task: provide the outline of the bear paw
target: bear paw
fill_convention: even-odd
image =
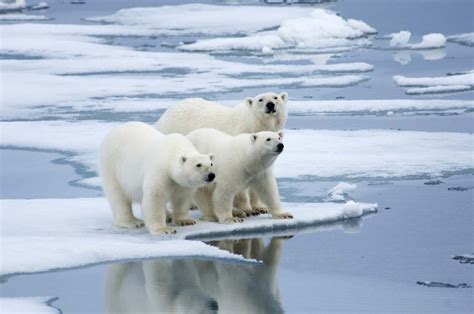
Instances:
[[[129,220],[123,221],[117,221],[116,220],[115,225],[122,228],[131,228],[129,229],[139,228],[143,227],[145,225],[144,221],[136,218],[134,218]]]
[[[275,219],[292,219],[293,217],[293,215],[289,213],[279,213],[281,214],[277,214],[272,217]]]
[[[176,225],[181,226],[185,226],[192,225],[196,224],[196,221],[192,219],[181,219],[176,221]]]
[[[247,217],[247,214],[244,210],[235,208],[232,210],[232,214],[234,217],[243,218]]]
[[[267,214],[269,211],[269,209],[264,207],[256,207],[254,208],[253,209],[254,215]]]
[[[176,232],[176,230],[172,228],[168,227],[164,227],[160,228],[150,228],[150,230],[149,230],[151,234],[159,235],[162,234],[175,234]]]
[[[228,218],[221,222],[221,223],[226,224],[230,224],[239,223],[243,222],[243,219],[241,218],[235,217],[231,217],[233,218]]]

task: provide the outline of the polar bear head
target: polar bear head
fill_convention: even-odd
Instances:
[[[197,153],[190,155],[180,157],[178,171],[174,171],[174,179],[178,184],[182,186],[191,188],[195,188],[206,185],[214,181],[216,176],[213,170],[214,168],[213,162],[214,156],[213,154],[207,155]]]
[[[254,151],[258,154],[262,156],[278,156],[282,151],[283,153],[284,145],[282,141],[284,133],[281,130],[277,132],[264,131],[256,133],[251,134],[250,137]]]
[[[262,125],[260,129],[263,130],[276,131],[283,128],[287,118],[287,110],[286,106],[288,99],[288,93],[286,92],[279,94],[269,92],[258,95],[253,98],[249,97],[245,99],[245,103],[252,113]]]

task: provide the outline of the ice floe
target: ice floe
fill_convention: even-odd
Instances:
[[[472,47],[473,45],[474,47],[474,32],[470,32],[472,33],[466,33],[448,36],[447,40],[450,42]]]
[[[409,43],[411,36],[411,32],[407,31],[401,31],[398,33],[393,33],[387,36],[391,39],[390,42],[390,46],[395,48],[404,49],[434,49],[441,48],[445,47],[447,38],[443,34],[439,33],[434,33],[423,35],[421,42],[417,43]]]
[[[313,9],[310,14],[302,17],[292,18],[285,19],[276,31],[267,31],[255,33],[245,37],[232,37],[208,39],[203,39],[191,44],[183,44],[177,48],[190,51],[243,50],[252,50],[259,51],[271,49],[293,48],[302,49],[325,49],[332,48],[365,46],[370,45],[370,40],[361,37],[376,33],[376,30],[368,25],[363,21],[350,19],[346,20],[331,11],[323,9]]]
[[[458,255],[452,256],[452,259],[455,260],[459,261],[459,263],[464,264],[474,264],[474,254],[461,254],[463,255]]]
[[[0,1],[0,12],[19,11],[26,8],[27,6],[26,0],[16,0],[13,2],[8,2]]]
[[[120,229],[112,226],[111,213],[105,198],[84,198],[78,199],[10,200],[1,200],[2,211],[1,224],[3,226],[1,242],[2,246],[1,275],[38,272],[62,268],[78,267],[90,264],[117,260],[159,257],[189,257],[223,259],[237,261],[244,261],[244,257],[231,254],[198,241],[190,241],[185,239],[213,238],[221,236],[268,232],[292,229],[313,225],[328,223],[361,216],[376,211],[376,204],[356,203],[351,201],[345,204],[327,203],[283,203],[283,207],[293,213],[295,219],[285,220],[274,220],[267,215],[245,219],[244,223],[229,225],[199,221],[195,226],[177,227],[177,235],[161,236],[152,236],[144,229]],[[192,212],[195,216],[200,213]]]
[[[19,313],[40,314],[58,314],[62,311],[51,306],[51,303],[55,301],[57,298],[43,297],[0,297],[0,309],[2,313],[7,314]]]
[[[79,102],[85,104],[92,98],[103,97],[143,95],[166,95],[170,97],[176,95],[217,92],[228,92],[240,88],[274,86],[285,87],[343,87],[360,83],[369,80],[367,76],[354,74],[373,70],[373,66],[362,62],[335,64],[312,64],[308,65],[286,64],[250,64],[222,60],[205,54],[195,53],[138,51],[130,48],[109,44],[102,38],[93,37],[96,35],[119,34],[125,26],[115,25],[78,25],[26,24],[0,25],[3,37],[0,52],[5,55],[24,55],[36,58],[25,60],[5,59],[1,60],[3,84],[5,91],[3,95],[2,115],[12,115],[24,108],[60,105],[70,102]],[[334,75],[349,72],[353,73],[350,75]],[[135,34],[132,30],[125,34]],[[22,93],[26,89],[31,93]]]
[[[455,284],[446,283],[429,281],[417,281],[416,283],[419,285],[428,287],[443,288],[471,288],[473,287],[465,283]]]
[[[49,18],[43,15],[39,15],[19,14],[0,14],[0,21],[45,21],[49,19]],[[2,40],[2,46],[3,44],[3,39]],[[2,36],[3,38],[3,33],[2,32]]]
[[[396,84],[401,87],[409,87],[405,93],[414,95],[421,94],[451,93],[470,90],[474,89],[474,71],[468,71],[461,73],[457,73],[445,76],[437,77],[418,77],[414,78],[397,75],[393,77]]]
[[[279,26],[285,20],[291,18],[295,18],[307,15],[308,9],[303,7],[279,7],[257,6],[234,6],[230,9],[226,6],[202,4],[184,4],[186,5],[164,6],[153,8],[133,8],[120,10],[113,15],[98,17],[86,18],[87,21],[107,23],[112,23],[155,30],[167,35],[184,34],[245,34],[272,28]]]
[[[345,182],[339,182],[339,183],[328,191],[328,195],[330,199],[330,200],[337,201],[341,201],[345,200],[345,196],[349,193],[354,191],[357,187],[357,185],[356,184],[352,184]]]
[[[277,161],[275,167],[275,175],[280,178],[330,177],[347,178],[397,178],[413,176],[437,176],[447,173],[472,170],[472,148],[474,136],[466,133],[426,132],[382,130],[338,131],[326,130],[285,130],[285,152]],[[97,153],[100,143],[105,135],[117,123],[104,123],[93,121],[66,122],[62,121],[17,121],[15,122],[1,122],[2,136],[0,140],[0,146],[5,147],[31,148],[60,151],[72,153],[66,160],[84,165],[89,178],[96,171]]]

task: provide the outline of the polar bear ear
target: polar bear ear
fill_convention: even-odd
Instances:
[[[187,158],[184,156],[183,155],[180,159],[182,164],[184,164],[186,162]]]
[[[254,142],[257,140],[257,134],[253,133],[252,135],[251,133],[251,141]]]
[[[210,155],[209,153],[209,157],[211,161],[213,161],[215,156],[212,152]]]
[[[288,93],[286,92],[284,92],[279,95],[284,102],[286,103],[288,100]]]
[[[244,101],[247,106],[250,107],[251,107],[253,103],[253,99],[249,97],[247,97]]]
[[[281,130],[277,132],[281,140],[282,138],[283,140],[284,134],[284,132]]]

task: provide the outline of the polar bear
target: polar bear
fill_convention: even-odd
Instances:
[[[277,157],[283,150],[284,146],[281,140],[283,135],[281,131],[277,133],[266,131],[251,134],[245,133],[236,136],[232,136],[215,129],[204,128],[190,132],[187,136],[199,151],[203,153],[215,152],[216,156],[214,160],[215,168],[219,176],[214,183],[206,187],[198,188],[194,196],[194,202],[201,211],[203,220],[217,221],[221,223],[233,223],[243,221],[238,217],[233,217],[232,211],[235,196],[248,187],[255,190],[268,207],[273,218],[292,218],[291,214],[282,211],[277,184],[272,172],[272,166]]]
[[[105,138],[100,149],[99,171],[103,189],[113,212],[114,222],[116,226],[127,228],[138,228],[145,224],[151,234],[170,233],[175,233],[175,230],[166,226],[166,204],[170,201],[173,209],[172,220],[176,225],[184,225],[195,224],[194,220],[189,219],[187,215],[194,190],[198,187],[205,186],[214,180],[215,176],[213,169],[213,155],[204,155],[198,152],[191,142],[185,136],[178,134],[164,135],[145,123],[137,122],[129,122],[115,128]],[[134,217],[131,206],[134,201],[140,203],[144,218],[144,222]]]
[[[288,116],[286,107],[288,100],[288,93],[284,92],[279,94],[268,92],[256,96],[253,98],[247,97],[242,104],[232,107],[227,107],[199,98],[190,98],[168,108],[157,122],[156,127],[159,131],[165,134],[172,133],[180,133],[185,135],[193,130],[201,128],[213,128],[231,135],[237,135],[243,133],[251,133],[263,131],[271,131],[275,132],[284,128]],[[237,196],[235,206],[240,209],[241,214],[242,210],[249,214],[253,215],[266,212],[268,204],[263,204],[260,200],[257,193],[253,189],[241,193]],[[249,208],[252,208],[251,213]]]
[[[155,126],[161,132],[165,134],[174,133],[180,133],[185,135],[196,129],[203,128],[214,128],[231,135],[237,135],[243,133],[251,133],[263,131],[277,131],[283,129],[287,119],[287,110],[286,106],[288,99],[288,94],[285,92],[279,94],[268,92],[257,96],[253,98],[248,97],[240,104],[234,107],[226,107],[213,102],[207,101],[201,98],[190,98],[168,108],[163,114],[157,122]]]

